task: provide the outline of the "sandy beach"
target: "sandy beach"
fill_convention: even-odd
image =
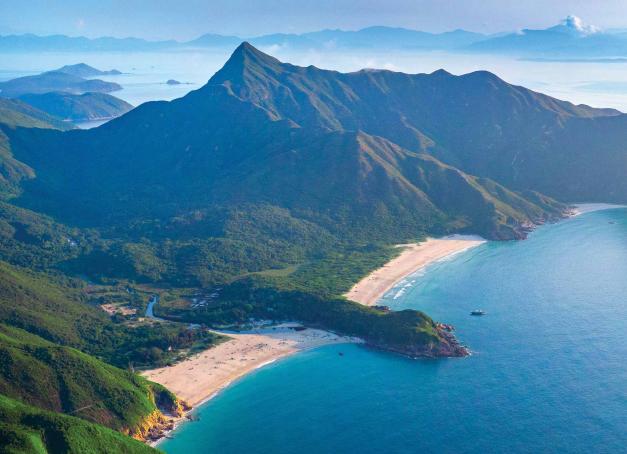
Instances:
[[[359,339],[340,336],[325,331],[314,329],[294,330],[293,328],[300,325],[287,323],[271,327],[266,327],[238,333],[220,332],[229,336],[231,339],[172,366],[146,371],[141,374],[148,379],[161,384],[192,406],[196,406],[212,397],[220,390],[238,378],[254,370],[278,359],[300,351],[334,343],[359,343]]]
[[[431,263],[449,256],[482,244],[486,241],[479,236],[463,235],[453,235],[442,238],[428,238],[425,242],[409,244],[397,246],[404,248],[402,253],[382,267],[374,271],[359,282],[344,296],[351,300],[369,306],[376,305],[378,300],[397,283],[404,278]]]
[[[346,343],[361,343],[360,339],[341,336],[325,331],[302,327],[297,323],[286,323],[274,326],[265,326],[242,332],[218,332],[230,336],[229,340],[171,366],[145,371],[141,374],[146,378],[163,385],[191,406],[195,407],[211,398],[219,391],[237,379],[258,368],[297,352],[329,344]],[[404,249],[400,255],[356,284],[346,296],[350,299],[366,305],[375,305],[379,298],[404,277],[433,262],[484,243],[485,239],[475,236],[455,235],[438,239],[430,238],[419,244],[398,245]]]
[[[615,209],[622,208],[626,208],[627,206],[623,205],[603,203],[580,203],[574,205],[574,211],[573,215],[576,216],[587,213],[597,211]]]

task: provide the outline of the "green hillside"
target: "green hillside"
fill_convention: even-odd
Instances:
[[[202,330],[191,332],[186,327],[173,324],[140,324],[133,326],[115,322],[99,308],[88,303],[88,296],[83,292],[81,282],[74,280],[68,280],[61,277],[56,278],[22,269],[0,262],[0,322],[28,331],[54,343],[78,349],[119,367],[127,368],[130,364],[148,366],[161,365],[168,361],[168,356],[163,353],[170,348],[175,351],[193,346],[197,341],[206,344],[217,341],[217,337]],[[155,348],[164,354],[158,359],[153,358]]]
[[[207,327],[249,323],[251,319],[293,320],[362,338],[375,347],[414,356],[461,356],[466,351],[428,315],[412,310],[394,312],[362,306],[341,297],[355,282],[400,252],[391,245],[452,233],[474,233],[496,240],[522,239],[534,225],[563,218],[573,200],[627,202],[625,136],[627,117],[614,110],[576,106],[505,82],[486,71],[456,77],[444,71],[414,75],[371,70],[345,74],[283,63],[244,43],[204,87],[174,101],[146,103],[97,129],[62,131],[67,125],[21,102],[0,99],[0,390],[0,432],[10,451],[100,452],[103,445],[124,452],[150,450],[104,428],[143,434],[161,418],[156,405],[177,411],[179,402],[168,391],[136,376],[131,368],[169,364],[182,354],[220,341]],[[70,93],[81,92],[85,82],[67,74],[49,73],[44,77],[3,84],[16,92],[35,84],[65,85]],[[82,96],[56,94],[27,98],[34,103],[54,104],[55,113],[71,118],[61,101],[74,102]],[[148,294],[162,294],[156,313],[169,321],[140,320]],[[111,300],[132,306],[133,315],[108,315],[98,306]],[[193,308],[189,301],[195,293],[212,294],[210,304]],[[22,403],[78,417],[82,420],[28,407]],[[190,330],[189,322],[204,325]]]
[[[25,331],[0,324],[0,357],[2,358],[0,370],[0,394],[40,408],[73,415],[126,433],[135,433],[149,416],[156,410],[154,392],[149,383],[134,374],[108,365],[74,349],[53,344]],[[162,388],[157,388],[160,394]]]
[[[351,316],[365,325],[382,319],[383,332],[396,325],[392,317],[371,317],[369,310],[340,304],[340,295],[355,281],[389,257],[389,245],[455,232],[477,233],[492,239],[523,239],[532,225],[561,218],[567,206],[532,190],[514,191],[489,176],[476,176],[457,167],[447,149],[436,141],[434,120],[419,109],[440,109],[427,94],[440,91],[467,96],[472,87],[460,88],[458,80],[443,74],[412,76],[386,72],[339,73],[284,64],[244,43],[207,85],[176,101],[147,103],[95,130],[65,132],[1,127],[9,138],[14,159],[32,168],[33,176],[19,182],[19,195],[10,200],[3,258],[21,266],[41,248],[40,268],[87,275],[98,280],[123,279],[175,288],[225,288],[215,309],[202,314],[164,304],[159,310],[175,320],[202,320],[210,324],[242,322],[248,316],[269,315],[253,295],[277,293],[313,302],[305,313],[296,303],[272,308],[277,317],[295,318],[354,333]],[[616,113],[579,107],[509,86],[509,92],[522,93],[538,116],[554,115],[589,118]],[[508,93],[490,99],[499,113],[512,108]],[[479,75],[478,93],[495,83],[491,75]],[[65,249],[53,232],[66,232],[74,247]],[[424,314],[414,314],[418,331],[432,323]],[[323,301],[333,301],[340,308],[331,321]],[[278,279],[266,279],[283,269],[296,269]],[[19,225],[38,234],[20,235]],[[339,265],[340,257],[349,258],[344,269]],[[42,237],[53,246],[47,254]]]
[[[22,127],[67,130],[74,128],[71,124],[18,100],[0,98],[0,124],[10,128]],[[0,130],[0,199],[16,196],[20,191],[20,182],[34,177],[34,171],[27,165],[13,158],[11,151],[8,137]]]
[[[51,115],[28,104],[19,100],[0,98],[0,123],[13,128],[18,127],[45,128],[52,128],[62,130],[68,130],[74,128],[71,124],[61,121],[58,117]]]
[[[32,94],[27,94],[20,96],[21,100],[36,108],[62,119],[75,122],[92,120],[113,118],[121,115],[131,110],[133,106],[124,101],[106,93],[87,93],[81,94],[57,93]]]
[[[175,413],[180,410],[180,404],[173,395],[159,385],[150,383],[128,369],[129,364],[150,366],[163,365],[181,349],[195,347],[200,341],[204,349],[217,340],[216,336],[201,329],[191,332],[187,327],[168,323],[129,325],[115,322],[101,310],[85,302],[79,282],[35,273],[0,263],[0,394],[44,409],[72,415],[125,433],[145,436],[150,428],[166,422],[159,410]]]
[[[142,443],[107,428],[87,422],[78,418],[47,411],[24,404],[0,395],[0,454],[44,454],[48,453],[87,454],[108,454],[113,452],[131,454],[146,454],[159,452]]]

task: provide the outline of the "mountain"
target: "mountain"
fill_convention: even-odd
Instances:
[[[66,65],[54,71],[64,73],[79,77],[86,78],[105,75],[119,75],[123,73],[115,69],[104,71],[95,68],[84,63],[77,64],[71,65]]]
[[[0,98],[0,123],[9,128],[23,127],[32,128],[50,128],[62,130],[73,129],[72,125],[31,106],[19,100]],[[20,191],[20,182],[24,179],[32,178],[34,174],[31,168],[13,158],[10,149],[9,140],[4,133],[0,131],[0,199],[17,195]]]
[[[13,159],[32,169],[31,179],[19,181],[19,196],[9,200],[6,216],[46,227],[45,232],[71,230],[82,247],[70,253],[47,254],[42,267],[86,274],[96,279],[128,279],[177,287],[221,287],[221,298],[204,310],[164,306],[160,315],[179,321],[218,324],[243,322],[251,317],[293,319],[360,336],[379,347],[416,354],[458,354],[431,319],[419,312],[388,316],[340,298],[349,285],[391,256],[389,245],[452,232],[478,233],[493,239],[521,239],[534,224],[561,218],[568,207],[559,201],[592,200],[626,202],[624,147],[627,117],[616,110],[578,106],[509,84],[487,71],[455,76],[443,71],[415,75],[375,70],[341,73],[283,63],[244,42],[205,86],[175,101],[146,103],[97,129],[65,132],[0,126],[8,139]],[[12,234],[6,250],[24,251],[7,259],[24,261],[33,252],[20,235]]]
[[[242,39],[236,36],[229,36],[221,35],[217,34],[207,33],[193,40],[184,43],[183,46],[188,47],[226,47],[231,48],[241,43]]]
[[[135,38],[123,38],[103,37],[94,39],[90,39],[85,37],[71,37],[64,35],[59,35],[39,36],[32,34],[23,34],[21,35],[8,35],[0,36],[0,51],[5,53],[22,52],[45,52],[49,51],[70,52],[93,52],[116,51],[126,52],[135,51],[152,51],[176,47],[178,43],[175,41],[151,41]]]
[[[624,126],[627,117],[612,109],[594,109],[584,105],[577,106],[524,88],[508,84],[491,73],[479,71],[461,76],[454,76],[442,70],[429,74],[410,75],[380,70],[367,70],[346,74],[283,64],[244,44],[232,59],[199,92],[213,91],[215,85],[223,85],[237,97],[262,108],[277,121],[289,120],[303,128],[330,130],[358,130],[387,139],[411,151],[429,153],[437,158],[470,174],[492,179],[518,191],[537,190],[562,200],[604,200],[624,201],[626,195],[623,181],[616,169],[625,169],[621,143],[626,130]],[[601,190],[598,176],[607,174]],[[595,149],[595,159],[589,159],[590,149]]]
[[[88,79],[56,71],[50,71],[38,75],[21,77],[4,82],[0,82],[0,97],[13,98],[26,94],[36,94],[52,92],[60,92],[76,94],[81,94],[89,92],[98,92],[107,93],[123,89],[119,84],[104,81],[96,79]]]
[[[256,46],[266,48],[280,47],[296,50],[316,50],[325,52],[359,50],[398,50],[429,51],[433,50],[517,55],[532,58],[607,58],[627,56],[627,34],[620,30],[605,31],[585,23],[577,16],[569,16],[557,25],[541,30],[525,29],[512,33],[507,32],[488,35],[462,30],[455,30],[442,33],[433,33],[396,27],[374,26],[358,30],[322,30],[298,34],[292,33],[278,33],[249,37],[248,41]],[[222,49],[232,48],[243,41],[241,37],[209,33],[189,41],[150,41],[134,38],[121,39],[108,37],[93,39],[55,35],[51,36],[19,35],[0,36],[0,52],[38,52],[53,51],[68,52],[101,51],[135,52],[196,50],[205,48]]]
[[[256,46],[267,47],[277,46],[300,49],[342,50],[359,49],[394,49],[439,50],[461,48],[486,38],[483,34],[459,30],[437,34],[401,28],[374,26],[354,31],[336,30],[324,30],[299,34],[290,34],[280,33],[264,35],[250,38],[250,43]],[[182,46],[201,47],[231,47],[241,43],[243,39],[233,36],[224,36],[212,34],[207,34],[195,40],[182,44]]]
[[[98,225],[129,222],[132,218],[177,216],[194,210],[248,203],[284,207],[298,218],[305,218],[334,233],[350,231],[359,238],[389,240],[408,236],[413,232],[454,226],[496,238],[517,238],[519,227],[552,216],[555,212],[529,191],[537,191],[562,200],[623,200],[625,188],[615,169],[621,168],[623,155],[600,149],[596,160],[586,159],[587,146],[607,128],[614,130],[603,142],[619,141],[625,116],[616,111],[577,106],[507,83],[485,71],[456,77],[443,71],[414,75],[372,70],[346,74],[284,64],[244,43],[204,87],[170,103],[149,103],[96,130],[66,134],[39,132],[26,136],[15,130],[15,156],[35,169],[38,177],[30,181],[20,203],[68,221]],[[605,171],[603,190],[595,179]],[[578,144],[570,138],[586,134]],[[468,204],[456,203],[466,197]],[[46,147],[33,145],[41,140]]]
[[[202,321],[208,325],[241,322],[251,317],[298,319],[334,330],[361,336],[375,345],[416,355],[460,355],[460,351],[425,314],[412,311],[402,315],[386,315],[340,298],[352,283],[395,253],[389,245],[449,232],[473,232],[497,239],[523,238],[532,224],[561,218],[566,206],[534,191],[515,192],[485,176],[477,177],[433,155],[440,148],[429,130],[418,124],[436,104],[425,95],[460,96],[465,91],[446,75],[410,75],[372,71],[345,74],[284,64],[244,43],[204,87],[176,101],[147,103],[96,130],[67,132],[0,126],[10,144],[11,158],[32,170],[27,178],[18,180],[4,207],[5,235],[0,238],[0,257],[17,264],[37,263],[39,267],[89,275],[95,279],[126,279],[184,287],[223,287],[223,299],[202,313],[165,309],[162,315],[180,321]],[[610,113],[546,100],[555,109],[574,115],[605,115]],[[263,272],[292,267],[299,271],[278,277]],[[69,248],[62,238],[71,238],[77,246]],[[95,353],[87,342],[84,351]]]
[[[616,110],[578,106],[509,84],[487,71],[455,76],[442,70],[429,74],[406,74],[368,69],[348,74],[283,63],[244,42],[206,85],[175,101],[146,103],[97,129],[64,131],[33,127],[40,119],[9,113],[0,129],[4,142],[0,214],[0,353],[6,360],[0,368],[0,416],[0,427],[21,443],[40,425],[20,415],[53,411],[79,416],[108,436],[103,426],[144,437],[149,428],[166,423],[159,408],[177,412],[182,404],[168,392],[125,369],[130,365],[165,365],[180,352],[220,340],[203,327],[247,323],[252,319],[293,320],[362,338],[371,346],[412,356],[461,356],[467,352],[438,324],[420,310],[389,311],[362,306],[341,296],[358,280],[399,252],[392,245],[453,232],[478,233],[493,239],[522,239],[535,224],[563,218],[572,200],[626,201],[627,117]],[[74,276],[87,276],[118,297],[120,292],[140,311],[146,306],[139,296],[134,303],[127,288],[143,282],[164,291],[156,315],[170,321],[152,324],[110,317],[98,308],[108,297],[95,297],[84,282]],[[209,306],[197,309],[178,303],[190,288],[217,294]],[[4,402],[20,408],[2,413]],[[190,331],[189,322],[201,327]]]
[[[432,33],[402,28],[379,26],[374,26],[352,31],[340,30],[323,30],[299,34],[291,34],[279,33],[250,37],[249,41],[257,46],[286,46],[297,49],[318,49],[322,50],[343,49],[394,49],[441,50],[463,48],[479,41],[486,39],[487,35],[461,30],[457,30],[441,33]],[[104,38],[90,39],[83,37],[70,37],[62,35],[38,36],[30,34],[0,36],[0,52],[34,52],[57,51],[72,52],[95,51],[121,51],[126,52],[176,50],[207,48],[232,48],[245,40],[237,36],[208,33],[192,40],[183,42],[171,41],[150,41],[134,38]]]
[[[493,237],[517,237],[516,227],[546,217],[545,207],[522,203],[520,196],[494,186],[420,154],[432,146],[429,138],[415,129],[405,130],[394,116],[400,109],[385,105],[396,98],[372,85],[363,96],[371,96],[359,105],[356,90],[374,76],[368,72],[343,75],[333,72],[284,65],[246,44],[240,47],[228,63],[202,88],[173,103],[151,103],[100,129],[70,136],[47,133],[45,150],[30,146],[16,148],[21,159],[40,171],[22,200],[32,208],[61,217],[80,212],[81,222],[128,222],[131,216],[173,216],[196,209],[245,203],[266,204],[288,208],[293,213],[317,212],[316,222],[331,230],[351,229],[353,235],[384,239],[452,224]],[[442,197],[448,189],[460,195],[468,192],[469,206],[458,205],[455,197]],[[389,141],[379,137],[385,125],[393,126]],[[235,120],[250,133],[242,136],[232,129]],[[41,205],[40,191],[46,192],[45,207]],[[57,193],[49,194],[48,184],[54,184]],[[393,139],[409,149],[391,142],[393,132],[400,132]],[[140,123],[143,135],[133,133]],[[49,157],[62,154],[64,162]],[[492,213],[485,224],[484,210]],[[294,186],[294,191],[284,191],[285,185]],[[371,107],[378,104],[380,117]],[[431,190],[439,183],[443,191]],[[100,156],[96,167],[93,156]],[[347,181],[346,172],[355,177]],[[115,199],[116,210],[109,204]]]
[[[176,328],[160,327],[131,328],[116,324],[102,311],[82,300],[83,296],[71,283],[0,262],[0,355],[3,359],[0,369],[0,394],[48,410],[69,414],[129,434],[146,435],[147,421],[166,422],[158,406],[166,412],[177,412],[180,404],[173,395],[159,385],[153,384],[130,372],[110,364],[126,367],[129,361],[142,362],[142,350],[173,341],[167,338],[179,333]]]
[[[0,98],[0,123],[10,127],[50,128],[62,130],[73,129],[73,126],[65,122],[60,119],[19,100],[13,99]]]
[[[279,45],[299,48],[342,49],[346,50],[353,49],[393,49],[436,50],[453,49],[467,46],[475,42],[485,39],[486,35],[460,30],[436,34],[401,28],[374,26],[355,31],[333,30],[325,30],[297,35],[283,34],[269,35],[253,38],[249,41],[254,45],[265,46]]]
[[[2,452],[9,453],[79,453],[107,454],[111,452],[116,452],[132,454],[149,454],[159,452],[144,444],[120,433],[75,417],[55,413],[24,404],[4,396],[0,396],[0,436]]]
[[[496,37],[470,44],[467,49],[474,52],[501,53],[540,57],[618,57],[627,55],[627,39],[624,35],[613,33],[607,33],[593,26],[587,25],[579,18],[575,16],[569,16],[561,23],[548,29],[538,30],[523,29],[519,32]]]
[[[66,93],[50,92],[52,93],[34,94],[28,94],[22,95],[19,99],[30,105],[58,118],[74,122],[91,120],[115,118],[131,110],[133,106],[126,102],[120,99],[105,93],[86,93],[78,95]]]

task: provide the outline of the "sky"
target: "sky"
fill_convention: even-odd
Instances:
[[[447,31],[459,28],[486,33],[518,30],[524,28],[545,28],[555,24],[572,14],[582,17],[586,22],[604,28],[627,27],[627,0],[195,0],[0,0],[0,34],[20,33],[81,35],[90,37],[107,36],[125,37],[132,36],[150,39],[191,39],[205,33],[233,34],[244,38],[269,33],[299,33],[328,28],[338,28],[352,30],[374,25],[396,26],[435,32]]]

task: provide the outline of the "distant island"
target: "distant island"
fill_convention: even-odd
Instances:
[[[180,85],[183,84],[179,81],[172,79],[168,79],[166,83],[168,85]]]
[[[97,79],[86,79],[98,75],[114,75],[121,74],[118,70],[102,71],[80,62],[80,64],[68,65],[58,69],[33,76],[21,77],[4,82],[0,82],[0,97],[19,99],[33,107],[47,113],[52,118],[74,122],[111,119],[119,116],[134,108],[130,104],[107,93],[120,90],[123,87],[116,83],[108,82]]]
[[[119,75],[123,74],[119,70],[113,69],[105,71],[97,69],[84,63],[78,63],[80,64],[68,65],[64,66],[56,70],[56,71],[84,78],[107,75]]]
[[[87,79],[78,76],[55,70],[32,76],[27,76],[14,79],[4,82],[0,82],[0,97],[6,97],[13,98],[28,94],[39,94],[53,92],[61,92],[75,94],[82,94],[90,92],[94,92],[107,93],[121,90],[122,86],[116,83],[103,81],[98,79]]]

